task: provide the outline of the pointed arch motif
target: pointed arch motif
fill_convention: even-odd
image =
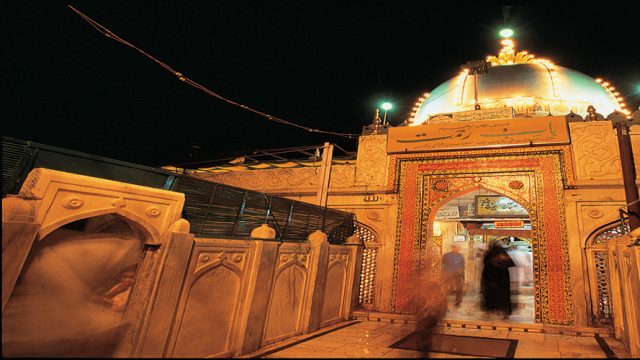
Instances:
[[[585,241],[585,257],[587,265],[588,280],[591,299],[591,319],[594,324],[603,325],[610,325],[612,322],[612,312],[613,314],[611,294],[609,262],[607,248],[608,241],[621,236],[629,231],[627,220],[624,225],[618,220],[603,224],[590,234]]]
[[[356,232],[362,241],[364,247],[363,251],[358,298],[358,305],[371,310],[375,307],[376,299],[376,284],[378,264],[378,253],[381,246],[378,233],[372,228],[360,222],[356,222]]]
[[[36,168],[30,172],[20,191],[19,196],[37,201],[35,221],[41,225],[38,235],[39,240],[54,230],[74,221],[110,214],[118,215],[136,225],[145,235],[147,244],[159,244],[163,242],[172,225],[181,218],[181,213],[184,202],[184,194],[97,178],[41,168]]]

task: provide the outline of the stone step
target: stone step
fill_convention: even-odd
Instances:
[[[536,323],[514,323],[503,321],[489,321],[465,319],[444,319],[440,321],[441,327],[461,328],[491,330],[516,331],[522,332],[543,333],[577,336],[588,336],[613,337],[612,329],[608,328],[592,327],[579,327],[568,325],[555,325]],[[396,323],[415,324],[415,316],[407,314],[397,314],[373,312],[359,310],[352,313],[352,317],[359,320],[378,321],[383,322]]]

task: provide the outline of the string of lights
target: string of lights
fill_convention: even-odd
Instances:
[[[338,136],[348,138],[357,138],[359,134],[336,132],[321,130],[297,124],[237,102],[222,96],[204,86],[189,78],[182,73],[177,71],[167,64],[157,59],[153,56],[136,46],[121,38],[110,30],[70,5],[66,5],[98,31],[107,37],[127,46],[141,53],[177,77],[181,81],[213,97],[248,111],[252,112],[269,120],[282,124],[291,126],[311,132]]]

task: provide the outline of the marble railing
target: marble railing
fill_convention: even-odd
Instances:
[[[191,252],[188,258],[181,257],[181,264],[166,264],[158,282],[158,291],[137,345],[130,355],[134,357],[229,357],[253,352],[266,345],[298,335],[312,332],[320,328],[349,318],[356,299],[362,248],[359,244],[330,245],[324,233],[317,231],[309,236],[309,241],[302,243],[284,243],[267,240],[237,240],[196,238],[191,241],[186,238],[180,247]],[[166,291],[172,288],[180,291]]]
[[[637,236],[632,236],[633,232],[617,239],[609,241],[607,248],[609,263],[610,282],[613,313],[614,335],[624,343],[627,351],[635,358],[640,357],[640,246],[629,246]]]

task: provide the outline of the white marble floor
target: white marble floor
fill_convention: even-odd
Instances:
[[[391,348],[390,346],[414,331],[413,325],[374,321],[350,321],[324,328],[314,333],[295,337],[280,343],[270,345],[253,354],[248,354],[240,357],[294,358],[417,358],[421,355],[416,351]],[[443,328],[437,329],[437,333],[465,336],[474,336],[499,339],[518,339],[514,358],[607,358],[607,355],[622,358],[630,356],[625,351],[622,343],[612,338],[602,338],[607,346],[603,348],[594,336],[578,336],[510,331],[470,329],[462,328]],[[437,358],[478,358],[478,357],[441,353],[430,353],[430,357]]]
[[[520,323],[535,323],[534,314],[534,300],[532,295],[527,293],[512,294],[511,299],[514,306],[511,316],[507,319],[502,319],[502,316],[488,313],[481,309],[481,294],[465,294],[459,307],[454,305],[455,300],[455,296],[451,295],[448,296],[448,310],[446,316],[447,319],[463,320],[477,320],[490,321],[499,319],[503,322]]]

